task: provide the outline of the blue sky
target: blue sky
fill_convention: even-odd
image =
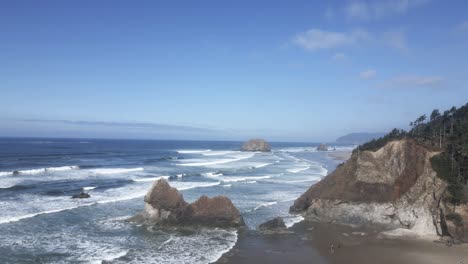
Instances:
[[[0,136],[78,137],[241,140],[252,137],[262,137],[277,141],[332,141],[337,137],[350,132],[382,132],[394,127],[407,128],[409,121],[436,108],[445,109],[467,103],[468,90],[468,3],[461,1],[420,0],[338,1],[22,1],[0,1]]]

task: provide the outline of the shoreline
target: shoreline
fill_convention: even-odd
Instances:
[[[356,228],[334,224],[303,221],[290,228],[291,234],[283,234],[265,235],[253,230],[240,232],[236,245],[214,263],[220,264],[253,263],[291,264],[312,263],[334,263],[367,264],[382,263],[386,264],[401,263],[431,264],[442,263],[468,263],[468,244],[456,245],[449,247],[443,244],[425,240],[397,239],[388,239],[378,238],[379,230],[367,228]],[[333,243],[333,253],[329,248]]]

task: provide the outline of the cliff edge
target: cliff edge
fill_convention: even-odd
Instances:
[[[385,146],[375,151],[356,151],[347,162],[337,167],[335,171],[313,186],[295,201],[290,211],[296,213],[302,213],[306,219],[327,222],[334,222],[351,225],[375,225],[391,231],[385,232],[386,235],[407,235],[420,237],[449,236],[457,236],[450,233],[445,216],[449,210],[443,203],[443,197],[446,191],[447,184],[437,176],[436,172],[432,168],[430,158],[437,154],[418,144],[413,139],[403,139],[388,142]]]

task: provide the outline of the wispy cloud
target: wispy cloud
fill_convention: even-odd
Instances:
[[[406,36],[405,32],[400,30],[401,31],[392,31],[384,32],[382,38],[382,42],[383,40],[384,44],[390,47],[403,51],[408,51],[407,37]]]
[[[360,29],[349,31],[332,31],[314,28],[298,34],[293,37],[291,41],[294,45],[298,46],[308,51],[330,50],[352,46],[360,47],[365,45],[374,44],[385,46],[405,52],[409,50],[408,45],[407,37],[404,30],[395,30],[387,31],[381,34],[373,33]],[[341,60],[346,58],[345,54],[338,52],[332,55],[332,60]]]
[[[411,9],[421,6],[430,1],[428,0],[368,0],[366,1],[352,1],[347,4],[344,8],[344,14],[347,19],[354,20],[369,20],[378,19],[386,17],[393,15],[398,15],[407,13]]]
[[[468,32],[468,20],[462,22],[456,26],[456,31],[461,32]]]
[[[373,69],[370,69],[360,72],[359,76],[361,79],[365,79],[365,80],[374,78],[377,74],[377,71]]]
[[[314,28],[296,35],[292,40],[293,43],[307,50],[312,51],[326,49],[331,49],[340,47],[359,43],[369,38],[369,33],[363,30],[356,30],[349,32],[345,32],[325,31],[320,29]]]
[[[386,81],[383,85],[384,87],[395,88],[401,88],[422,87],[435,87],[443,83],[444,79],[443,77],[439,76],[428,76],[408,75],[401,75],[403,76],[398,76],[390,79]]]
[[[335,53],[334,53],[331,58],[333,58],[331,59],[335,61],[339,61],[346,60],[348,58],[346,54],[339,52]]]
[[[204,132],[214,132],[214,129],[202,128],[193,126],[177,125],[164,124],[144,122],[118,122],[96,121],[68,120],[61,120],[39,119],[21,119],[20,121],[24,122],[47,123],[53,123],[67,125],[88,126],[111,127],[117,128],[136,129],[156,130],[165,132],[176,131]]]

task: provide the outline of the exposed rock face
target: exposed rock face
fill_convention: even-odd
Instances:
[[[325,144],[321,143],[323,144],[321,144],[316,148],[318,152],[319,151],[328,151],[329,149],[329,147]]]
[[[287,231],[287,228],[282,218],[280,217],[276,217],[261,224],[258,228],[259,231],[263,233],[283,233]]]
[[[405,139],[390,142],[382,148],[375,152],[367,151],[353,154],[349,160],[320,182],[313,186],[309,190],[296,200],[290,210],[294,212],[302,212],[306,218],[321,221],[334,221],[339,223],[357,225],[371,224],[379,225],[388,229],[402,228],[417,236],[436,235],[444,235],[443,212],[445,210],[441,200],[447,185],[437,177],[431,166],[430,159],[434,153],[419,145],[412,140]]]
[[[447,230],[451,237],[457,242],[461,242],[468,243],[468,205],[464,204],[466,205],[461,205],[456,207],[454,211],[446,215],[445,219],[447,227]],[[446,210],[449,211],[451,210]]]
[[[146,218],[156,223],[166,224],[167,223],[177,223],[181,221],[186,211],[188,204],[183,198],[182,194],[179,193],[177,189],[170,187],[166,180],[162,179],[156,181],[146,195],[144,199],[145,203],[145,210],[144,208],[145,218]]]
[[[261,139],[252,139],[243,144],[242,149],[242,151],[254,151],[269,152],[271,151],[271,147],[265,140]]]
[[[240,213],[236,207],[232,204],[231,200],[224,196],[218,196],[211,198],[206,197],[208,196],[201,196],[198,200],[193,203],[189,205],[190,214],[188,216],[190,221],[201,224],[205,225],[220,226],[230,226],[239,227],[244,225],[243,219]]]
[[[144,211],[129,220],[134,221],[162,225],[198,225],[222,227],[240,227],[245,225],[242,216],[238,210],[227,197],[221,196],[210,198],[203,196],[193,203],[189,204],[184,200],[182,194],[168,184],[166,180],[161,179],[154,183],[145,197],[145,204]]]

